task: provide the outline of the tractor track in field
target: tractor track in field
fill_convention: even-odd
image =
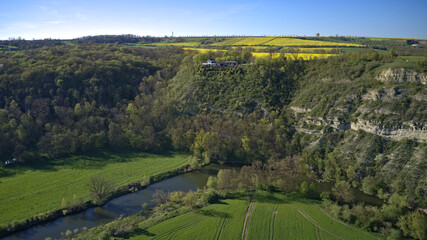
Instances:
[[[248,208],[244,222],[244,226],[243,226],[241,238],[242,240],[246,240],[248,235],[250,222],[251,216],[253,211],[254,211],[256,203],[252,201],[248,207]]]
[[[171,239],[174,234],[178,231],[184,229],[202,221],[206,219],[199,219],[183,225],[172,229],[164,232],[153,238],[153,240],[156,239],[160,239],[166,236],[168,236],[167,240],[168,239]]]
[[[342,240],[346,240],[345,239],[329,231],[324,228],[318,223],[307,214],[301,210],[295,207],[291,206],[292,207],[296,209],[301,215],[314,225],[321,230],[322,230],[330,235]]]
[[[273,240],[274,238],[275,224],[276,216],[278,212],[278,210],[277,212],[278,206],[276,206],[272,213],[273,214],[272,223],[270,225],[270,239]]]
[[[219,240],[220,237],[222,232],[225,225],[225,224],[227,217],[222,217],[224,218],[221,218],[219,226],[220,224],[220,226],[217,236],[214,237],[214,239]]]

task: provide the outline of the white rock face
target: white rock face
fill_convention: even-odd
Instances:
[[[423,84],[427,84],[427,74],[423,73],[419,73],[412,70],[403,68],[391,69],[390,68],[384,70],[378,75],[376,79],[383,82],[391,82],[398,83],[411,82]]]
[[[377,135],[383,137],[387,139],[398,141],[408,139],[420,142],[427,142],[427,129],[425,125],[421,123],[403,122],[399,125],[403,126],[401,127],[382,126],[381,123],[372,121],[362,120],[359,119],[357,122],[343,122],[338,119],[324,119],[319,118],[315,119],[301,119],[301,124],[304,123],[320,126],[327,126],[331,127],[336,131],[344,131],[349,129],[354,130],[360,130]],[[302,124],[295,129],[298,131],[314,134],[320,134],[326,132],[324,131],[305,129]]]
[[[351,123],[350,128],[354,130],[360,130],[381,136],[385,138],[398,141],[406,139],[409,139],[421,142],[427,142],[427,129],[411,122],[406,122],[402,124],[408,127],[394,127],[380,126],[376,125],[369,121],[363,120],[359,120],[355,123]]]

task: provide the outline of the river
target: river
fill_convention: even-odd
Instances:
[[[142,190],[115,198],[111,200],[104,205],[100,207],[91,208],[79,213],[62,217],[50,222],[38,225],[22,231],[16,232],[1,239],[4,240],[36,240],[42,240],[48,237],[54,238],[59,238],[68,230],[74,231],[76,228],[81,232],[83,228],[90,228],[110,222],[121,216],[127,216],[138,212],[142,210],[142,204],[146,203],[148,208],[153,207],[152,196],[157,190],[162,190],[166,192],[179,191],[187,192],[191,190],[194,191],[205,186],[209,176],[216,176],[220,168],[234,168],[229,166],[222,166],[215,164],[210,164],[202,169],[167,179],[151,185]]]
[[[187,192],[191,190],[194,191],[205,186],[209,176],[216,176],[220,168],[234,169],[238,169],[238,167],[232,166],[227,166],[215,164],[211,164],[201,169],[167,179],[151,185],[142,190],[112,199],[103,206],[88,209],[80,213],[61,217],[53,221],[35,226],[25,230],[14,233],[3,238],[0,240],[36,240],[42,240],[48,237],[54,238],[61,238],[67,230],[73,231],[77,228],[79,232],[86,228],[90,228],[111,222],[121,216],[127,216],[138,212],[142,210],[142,204],[146,203],[148,208],[153,207],[152,198],[153,194],[158,190],[162,190],[166,192],[179,191]],[[375,197],[367,195],[356,189],[352,189],[357,201],[363,201],[375,205],[381,205],[382,201]],[[316,183],[317,191],[331,191],[333,183]]]

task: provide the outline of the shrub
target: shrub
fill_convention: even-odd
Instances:
[[[211,176],[209,176],[206,186],[209,188],[213,188],[213,189],[217,188],[218,184],[218,180],[217,177]]]
[[[184,196],[184,192],[180,191],[176,191],[169,193],[169,200],[173,202],[181,202]]]
[[[210,204],[214,203],[218,201],[219,197],[218,193],[215,191],[209,191],[205,193],[202,196],[201,200],[203,203],[207,203]]]
[[[109,240],[110,238],[110,234],[108,232],[104,231],[102,232],[98,235],[98,240]]]
[[[183,201],[184,205],[188,206],[192,208],[195,208],[197,205],[197,193],[195,192],[189,191],[185,196],[183,199]]]
[[[141,181],[141,185],[144,186],[148,186],[150,183],[150,177],[146,177]]]

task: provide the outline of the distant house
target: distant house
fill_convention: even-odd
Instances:
[[[207,62],[202,64],[203,67],[206,68],[213,68],[220,67],[220,63],[219,63],[212,59],[209,59]]]
[[[238,65],[238,62],[236,61],[224,61],[226,62],[222,62],[221,65],[223,67],[233,67]]]
[[[210,68],[227,67],[233,67],[238,65],[238,62],[236,61],[225,61],[221,63],[219,63],[212,59],[209,59],[207,62],[202,64],[203,67],[206,68]]]

